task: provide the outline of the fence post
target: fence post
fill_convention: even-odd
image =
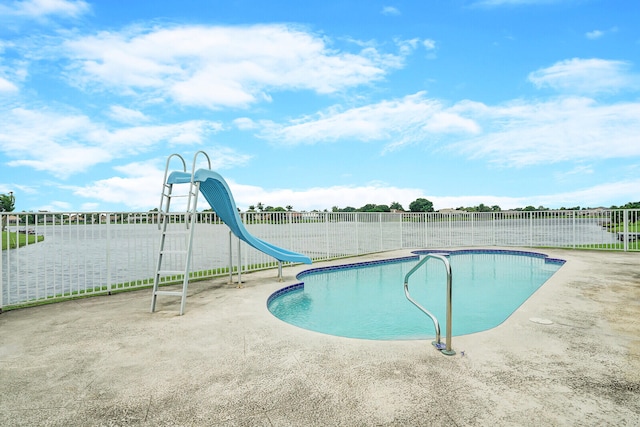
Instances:
[[[576,247],[576,212],[574,209],[572,212],[572,248],[575,249]]]
[[[403,229],[403,224],[404,214],[401,212],[399,212],[400,223],[399,227],[400,231],[400,248],[403,249],[404,249]]]
[[[533,211],[529,211],[529,247],[532,247],[533,245]]]
[[[4,290],[3,271],[3,267],[4,261],[3,262],[4,255],[3,257],[4,251],[0,250],[0,314],[4,305],[3,300]],[[2,245],[2,237],[3,237],[1,224],[3,224],[4,218],[4,213],[0,212],[0,249]]]
[[[626,253],[628,250],[629,242],[631,237],[629,234],[629,228],[628,213],[630,216],[630,210],[624,210],[622,211],[623,215],[623,249]]]
[[[232,242],[232,232],[230,229],[228,233],[229,237],[229,269],[228,267],[229,275],[229,282],[227,283],[232,284],[233,282],[233,276],[232,278],[233,272],[233,258],[232,251],[233,253]]]
[[[496,212],[492,212],[491,230],[492,238],[492,246],[496,246],[495,225],[496,227]]]
[[[475,212],[472,212],[471,219],[471,245],[473,246],[475,242],[474,238],[475,236],[475,229],[474,225],[475,217]]]
[[[355,224],[356,244],[356,255],[360,255],[359,236],[359,212],[355,212]]]
[[[384,246],[383,235],[383,229],[382,214],[381,211],[378,215],[379,226],[380,238],[380,251],[381,251],[385,250]]]
[[[421,219],[421,223],[424,224],[423,231],[423,243],[424,241],[423,247],[425,248],[429,247],[427,245],[428,241],[427,236],[427,213],[417,213],[416,215],[420,217]]]
[[[330,259],[330,252],[329,241],[330,243],[329,234],[329,214],[328,212],[323,214],[325,226],[325,241],[326,255],[326,259]],[[323,213],[318,213],[319,216]]]
[[[111,214],[107,212],[106,217],[106,251],[107,273],[107,286],[108,294],[111,294],[112,287],[111,264],[111,253],[110,248],[111,242],[110,230]]]

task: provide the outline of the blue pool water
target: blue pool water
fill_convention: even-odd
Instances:
[[[380,340],[403,339],[423,339],[434,337],[435,333],[432,321],[407,300],[404,294],[404,277],[419,260],[417,256],[398,259],[307,270],[297,276],[303,282],[280,290],[273,294],[267,302],[270,312],[285,322],[310,330],[338,336]],[[551,259],[542,254],[529,252],[489,250],[448,251],[452,272],[452,335],[460,335],[478,332],[495,327],[507,318],[550,277],[562,266],[563,260]],[[446,274],[443,262],[432,258],[409,279],[410,295],[439,319],[443,334],[446,326]]]

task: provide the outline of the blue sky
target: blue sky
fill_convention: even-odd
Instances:
[[[242,211],[258,203],[307,210],[399,202],[405,207],[421,196],[432,201],[436,209],[483,204],[511,208],[528,206],[562,207],[619,205],[640,199],[640,2],[633,0],[434,0],[376,1],[138,0],[134,2],[63,0],[0,0],[0,193],[15,192],[17,211],[144,211],[157,207],[167,155],[181,153],[189,163],[197,150],[209,153],[215,169],[226,178]]]

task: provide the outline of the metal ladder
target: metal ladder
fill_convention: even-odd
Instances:
[[[168,157],[166,164],[160,205],[158,226],[161,231],[160,244],[154,279],[151,308],[151,312],[155,311],[158,295],[175,296],[181,296],[180,315],[184,315],[190,273],[193,242],[197,213],[197,205],[200,183],[194,181],[195,168],[197,157],[200,153],[204,154],[211,170],[211,163],[208,155],[202,151],[197,151],[194,157],[188,194],[173,194],[174,183],[168,182],[170,161],[174,156],[182,162],[182,169],[186,174],[186,164],[184,158],[178,154],[173,154]],[[166,278],[173,276],[182,276],[182,291],[159,290],[160,283]],[[179,270],[164,269],[165,257],[173,255],[177,256],[184,255],[184,268]],[[187,198],[186,211],[181,213],[170,213],[171,200],[176,197]],[[185,228],[180,230],[170,229],[169,225],[172,217],[178,217],[183,215]],[[175,249],[176,243],[176,237],[186,239],[185,245],[187,249]],[[173,244],[168,245],[170,240]]]
[[[433,322],[436,333],[436,339],[432,343],[436,349],[440,350],[443,354],[451,356],[457,354],[451,347],[452,319],[452,304],[451,300],[452,294],[452,272],[449,260],[444,254],[439,254],[429,253],[415,266],[405,275],[404,284],[404,291],[408,300],[429,317]],[[423,307],[410,296],[408,286],[409,278],[431,258],[440,259],[444,264],[447,275],[447,282],[446,321],[446,345],[441,343],[440,326],[437,318],[430,312]]]

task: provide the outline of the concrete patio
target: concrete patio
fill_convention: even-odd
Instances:
[[[285,283],[275,281],[276,270],[243,275],[244,287],[239,289],[222,279],[191,283],[185,316],[178,316],[179,298],[159,297],[158,312],[150,314],[151,290],[143,290],[0,313],[0,423],[7,426],[338,426],[401,425],[624,426],[640,426],[640,253],[552,250],[536,250],[568,262],[502,325],[486,332],[453,338],[454,357],[443,356],[426,341],[369,341],[335,337],[299,329],[272,316],[265,307],[268,296],[277,289],[296,282],[295,274],[309,266],[284,268]],[[401,251],[338,261],[333,264],[408,255],[411,251]],[[541,324],[530,319],[549,319],[553,324]]]

